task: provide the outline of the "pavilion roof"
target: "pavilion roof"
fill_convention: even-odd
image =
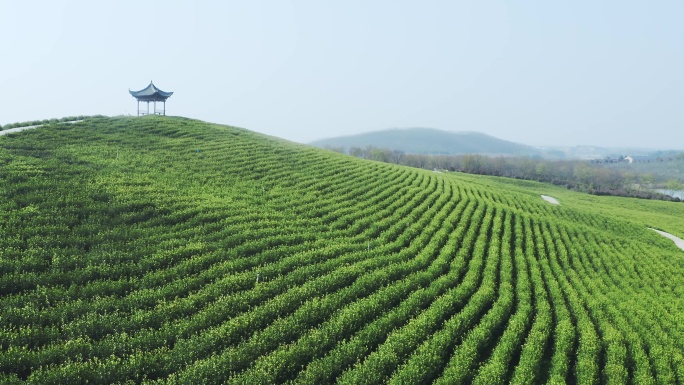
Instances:
[[[145,88],[141,90],[137,91],[131,91],[129,88],[129,93],[134,97],[140,101],[164,101],[174,93],[172,92],[166,92],[161,90],[154,85],[152,80],[149,85]]]

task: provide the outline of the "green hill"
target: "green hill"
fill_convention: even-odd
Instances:
[[[461,174],[445,174],[363,160],[230,127],[181,118],[149,117],[91,118],[75,124],[51,124],[0,138],[0,383],[238,383],[347,384],[370,383],[579,383],[672,383],[684,381],[684,252],[646,226],[684,236],[683,204],[590,196],[538,183]],[[544,202],[540,193],[558,198],[560,206]]]
[[[538,155],[542,152],[533,147],[499,139],[478,132],[452,132],[428,128],[409,128],[405,129],[393,129],[340,137],[318,140],[310,144],[320,147],[348,148],[353,147],[363,147],[371,146],[403,151],[407,153],[452,155],[469,154],[504,155]]]

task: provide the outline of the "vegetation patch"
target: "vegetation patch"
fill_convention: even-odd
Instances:
[[[675,383],[684,379],[684,267],[680,249],[645,226],[684,236],[684,206],[673,203],[588,195],[530,181],[429,171],[365,160],[268,137],[242,129],[179,118],[150,116],[109,118],[95,117],[74,125],[62,125],[0,137],[0,383],[68,384],[81,383],[242,383],[246,384],[407,383]],[[546,192],[564,203],[552,206],[538,198]]]

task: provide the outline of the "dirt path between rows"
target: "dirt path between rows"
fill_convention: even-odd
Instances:
[[[8,134],[13,133],[19,132],[25,130],[32,129],[43,126],[44,125],[37,125],[33,126],[30,126],[18,127],[0,131],[0,136]]]
[[[666,232],[650,228],[652,230],[667,238],[671,239],[675,244],[678,247],[683,250],[684,250],[684,240]]]
[[[30,129],[33,129],[44,126],[43,124],[39,125],[27,126],[13,128],[5,130],[0,130],[0,136],[18,132]],[[71,124],[81,122],[84,120],[76,120],[74,121],[58,122],[60,123],[64,123]]]
[[[549,196],[543,195],[541,195],[541,198],[546,201],[552,204],[559,205],[560,203],[557,199]]]

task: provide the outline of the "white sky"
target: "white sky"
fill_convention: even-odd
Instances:
[[[176,92],[167,102],[167,113],[242,127],[304,143],[315,139],[397,127],[430,127],[455,131],[477,131],[529,145],[568,145],[629,146],[684,149],[684,1],[579,0],[567,1],[414,0],[276,1],[32,1],[0,0],[0,124],[73,115],[106,115],[135,114],[136,102],[127,92],[144,88],[152,79],[161,90]]]

